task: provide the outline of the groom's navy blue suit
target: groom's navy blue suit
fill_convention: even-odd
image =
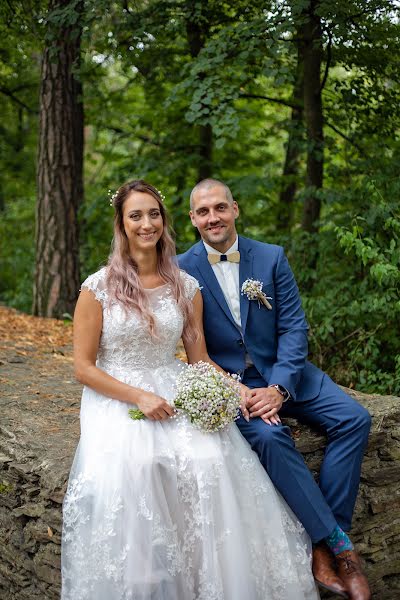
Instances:
[[[280,416],[293,417],[320,427],[327,433],[328,441],[319,479],[319,488],[296,448],[286,425],[267,425],[260,417],[252,418],[248,424],[242,416],[237,423],[241,432],[258,455],[274,484],[303,524],[315,543],[330,534],[337,523],[345,530],[349,530],[358,488],[361,465],[370,427],[370,416],[366,410],[342,391],[329,377],[307,360],[307,326],[295,280],[281,246],[262,243],[239,236],[240,265],[239,269],[240,285],[249,278],[261,281],[266,296],[270,297],[272,311],[243,295],[240,299],[241,329],[235,322],[216,277],[208,261],[204,244],[199,242],[178,258],[180,267],[201,282],[204,307],[204,329],[208,352],[211,358],[229,373],[240,373],[245,384],[252,388],[278,384],[286,388],[291,395],[279,412]],[[245,361],[246,351],[254,365],[246,369]]]

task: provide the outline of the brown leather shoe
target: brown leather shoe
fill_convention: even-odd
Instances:
[[[349,598],[344,584],[335,571],[335,565],[334,556],[325,544],[318,544],[313,549],[313,563],[312,567],[314,578],[320,587],[321,587],[335,593],[344,598]]]
[[[360,559],[356,551],[352,550],[353,551],[344,551],[340,553],[335,557],[339,575],[343,582],[351,600],[371,600],[371,594],[367,578],[363,571]]]

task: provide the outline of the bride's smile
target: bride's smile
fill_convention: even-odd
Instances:
[[[126,236],[127,236],[131,253],[139,251],[154,249],[162,235],[164,226],[160,209],[157,200],[149,194],[137,191],[133,191],[125,201],[123,213],[123,222]]]

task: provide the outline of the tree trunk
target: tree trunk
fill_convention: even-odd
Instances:
[[[304,85],[303,64],[299,48],[298,50],[297,73],[293,91],[293,95],[292,99],[296,107],[292,108],[291,117],[291,122],[289,126],[289,133],[282,179],[283,179],[279,200],[279,213],[277,219],[277,230],[283,232],[290,232],[294,219],[293,208],[297,187],[296,180],[298,173],[303,135],[303,117]]]
[[[209,124],[200,126],[200,160],[198,170],[198,177],[199,181],[208,178],[212,177],[212,159],[213,141],[213,137],[212,126]]]
[[[196,0],[189,0],[187,4],[189,8],[189,15],[186,24],[187,39],[191,56],[192,58],[196,58],[204,46],[209,30],[209,24],[206,17],[200,21],[197,13],[199,4]],[[212,177],[213,132],[210,124],[198,125],[199,137],[199,156],[197,181],[207,178]],[[206,14],[207,10],[207,2],[203,2],[203,6]],[[200,79],[205,78],[200,74]],[[196,19],[194,16],[196,13]]]
[[[38,196],[36,220],[36,268],[34,288],[33,313],[40,316],[60,317],[65,313],[72,314],[79,291],[80,282],[79,267],[79,237],[77,213],[83,197],[83,111],[81,83],[76,75],[80,62],[80,48],[81,26],[48,25],[52,28],[52,41],[47,43],[43,53],[40,100],[40,115],[38,169]],[[50,0],[49,11],[67,9],[74,4],[69,0]],[[74,7],[82,14],[83,2]]]
[[[323,147],[324,143],[323,132],[323,114],[321,88],[321,66],[323,54],[321,21],[316,12],[318,0],[311,0],[307,9],[303,14],[304,20],[299,28],[300,50],[304,66],[304,114],[307,136],[307,176],[306,180],[307,194],[304,203],[302,226],[305,231],[313,233],[318,231],[318,222],[320,215],[321,202],[319,193],[323,185]]]

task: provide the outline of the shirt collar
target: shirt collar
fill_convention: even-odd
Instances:
[[[227,255],[238,250],[238,236],[236,236],[236,240],[235,241],[232,245],[226,252],[222,253],[215,249],[209,245],[203,240],[202,239],[206,252],[209,254],[219,254],[219,255],[223,254]]]

